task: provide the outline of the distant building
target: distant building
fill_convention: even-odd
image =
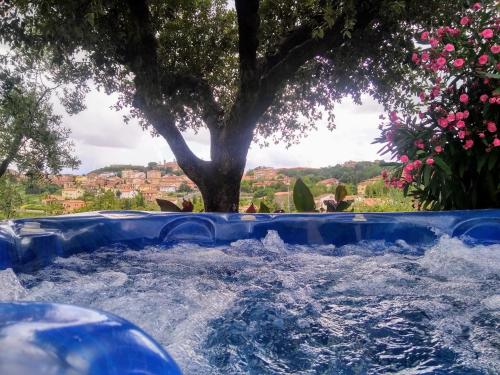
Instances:
[[[254,189],[255,188],[262,187],[268,187],[273,185],[276,184],[276,181],[266,180],[262,181],[258,181],[253,184]]]
[[[328,179],[322,180],[317,183],[323,185],[327,187],[335,186],[339,184],[339,180],[335,178],[330,178]]]
[[[132,178],[135,173],[137,173],[137,171],[131,169],[121,170],[121,176],[123,179]]]
[[[84,194],[84,190],[80,188],[65,188],[67,189],[63,189],[61,194],[63,198],[63,199],[74,200],[79,198],[83,196]]]
[[[151,181],[152,180],[156,180],[161,178],[161,171],[157,170],[148,170],[146,176],[147,176],[147,180]]]
[[[65,200],[60,203],[62,203],[64,212],[67,213],[73,212],[84,207],[85,207],[85,201],[81,200]]]
[[[64,199],[62,196],[58,195],[48,195],[47,197],[41,200],[42,204],[48,205],[49,204],[57,202],[61,202],[65,200]]]
[[[50,182],[57,185],[61,187],[64,187],[64,185],[70,183],[74,183],[75,181],[75,176],[73,175],[50,175],[49,178]]]
[[[164,160],[162,164],[161,162],[158,166],[161,168],[170,169],[174,172],[177,172],[182,171],[178,164],[175,160],[171,162],[167,162]]]
[[[123,199],[131,199],[135,197],[139,193],[135,190],[129,189],[123,189],[118,191],[120,191],[120,198]]]
[[[144,179],[146,178],[146,174],[144,172],[140,172],[136,171],[132,174],[131,178],[136,179]]]
[[[259,167],[253,170],[254,178],[258,180],[267,180],[274,179],[278,174],[277,170],[273,168],[265,167]]]
[[[98,177],[106,179],[107,178],[113,177],[117,175],[116,174],[115,172],[103,172],[98,175]]]
[[[160,184],[159,189],[160,192],[165,193],[174,193],[177,191],[177,187],[174,185]]]
[[[75,183],[78,184],[85,184],[87,182],[88,178],[87,176],[75,176]]]

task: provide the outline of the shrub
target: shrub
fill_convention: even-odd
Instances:
[[[407,193],[413,195],[422,203],[424,208],[439,209],[458,209],[500,207],[500,140],[498,131],[500,110],[500,89],[499,32],[500,22],[493,2],[488,5],[475,4],[451,25],[420,33],[417,37],[421,46],[411,57],[422,78],[418,94],[419,102],[415,102],[409,93],[410,101],[404,105],[391,111],[387,121],[381,125],[382,133],[377,142],[384,143],[383,153],[389,153],[403,164],[392,175],[384,174],[387,184],[401,188]]]

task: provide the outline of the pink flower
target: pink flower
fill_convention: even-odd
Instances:
[[[495,147],[499,147],[500,145],[500,139],[496,138],[493,140],[493,146]]]
[[[500,45],[496,44],[492,46],[491,45],[490,51],[494,54],[496,54],[500,52]]]
[[[469,139],[465,141],[464,149],[468,150],[468,149],[472,148],[473,144],[474,146],[474,141],[471,139]]]
[[[489,56],[485,54],[484,54],[479,57],[478,62],[480,65],[484,65],[488,62],[489,58]]]
[[[441,153],[443,150],[442,146],[438,145],[437,146],[436,145],[434,149],[437,153]]]
[[[473,10],[477,10],[481,9],[481,4],[478,2],[474,4],[473,3],[472,8]]]
[[[455,49],[454,45],[450,43],[449,43],[445,45],[444,50],[448,52],[453,52]]]
[[[441,67],[445,65],[446,63],[446,59],[443,57],[439,57],[436,61],[436,62],[439,68],[440,67]]]
[[[409,172],[413,170],[414,169],[414,165],[411,163],[410,163],[405,166],[405,170]]]
[[[464,118],[464,114],[461,112],[457,112],[456,115],[456,119],[458,120],[462,120]]]
[[[480,101],[484,103],[488,101],[488,95],[484,94],[480,96]]]
[[[485,134],[483,132],[481,132],[477,134],[480,136],[478,137],[482,139],[485,138]]]
[[[469,99],[468,95],[464,93],[465,94],[461,94],[459,98],[460,102],[466,104],[468,103]]]
[[[426,51],[424,51],[421,56],[422,63],[423,62],[427,62],[429,59],[429,53]]]
[[[418,64],[419,62],[420,61],[417,53],[413,53],[412,56],[411,60],[412,60],[413,63]]]
[[[409,159],[407,155],[403,155],[400,157],[400,161],[404,163],[406,163],[410,160]]]
[[[450,123],[451,122],[455,121],[456,117],[454,113],[449,113],[447,117],[447,119]]]
[[[417,160],[414,161],[413,164],[416,169],[420,168],[422,164],[422,162],[421,161],[417,159]]]
[[[467,119],[469,116],[469,111],[467,110],[465,110],[463,111],[464,119]]]
[[[463,58],[460,58],[456,59],[453,63],[454,67],[459,68],[460,68],[464,65],[464,61],[465,62]]]
[[[470,21],[469,17],[465,16],[461,18],[460,23],[463,26],[465,26],[470,23]]]
[[[429,32],[427,31],[423,31],[425,32],[422,32],[420,39],[423,41],[425,41],[429,39]]]
[[[495,104],[496,103],[496,99],[492,97],[492,98],[489,99],[489,103],[491,104]]]
[[[434,164],[434,160],[433,158],[430,158],[426,159],[426,164],[428,165],[432,165]]]
[[[460,129],[465,127],[465,122],[462,120],[461,120],[456,123],[456,127]]]
[[[480,34],[483,38],[488,39],[492,38],[493,36],[493,30],[488,28],[489,29],[484,29]]]
[[[448,125],[448,119],[444,117],[438,119],[438,125],[443,128],[446,128]]]
[[[432,48],[436,48],[439,44],[439,41],[437,39],[433,38],[431,38],[429,42]]]
[[[496,98],[496,104],[500,104],[500,96]]]
[[[497,128],[496,125],[493,121],[489,121],[487,124],[487,128],[489,132],[493,133],[496,132]]]

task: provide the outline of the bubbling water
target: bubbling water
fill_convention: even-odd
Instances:
[[[453,373],[484,374],[500,372],[500,245],[467,247],[461,240],[444,237],[424,252],[401,241],[394,244],[371,242],[342,246],[289,246],[272,230],[263,240],[240,240],[226,247],[206,248],[190,244],[177,245],[171,248],[149,247],[139,251],[116,247],[56,259],[50,266],[31,273],[14,274],[11,270],[0,271],[0,299],[45,301],[74,304],[109,311],[124,317],[145,329],[169,351],[186,374],[219,374],[224,373],[283,374],[426,373]]]

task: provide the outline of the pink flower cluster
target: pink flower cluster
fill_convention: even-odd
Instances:
[[[460,18],[456,25],[442,27],[429,31],[424,31],[418,36],[424,48],[413,53],[411,58],[414,63],[424,70],[426,76],[431,78],[432,84],[423,87],[418,96],[421,102],[413,116],[399,115],[394,111],[389,115],[389,123],[385,128],[385,135],[389,148],[400,155],[399,159],[403,166],[400,178],[385,176],[386,183],[391,186],[403,187],[415,181],[415,176],[421,173],[423,165],[433,166],[436,160],[446,155],[449,143],[459,144],[468,155],[472,152],[480,153],[489,152],[500,145],[499,125],[497,121],[500,110],[500,98],[498,73],[500,69],[500,46],[499,41],[500,17],[485,19],[486,8],[479,3],[475,3],[467,14]],[[403,144],[400,140],[409,134],[416,134],[414,138]]]

